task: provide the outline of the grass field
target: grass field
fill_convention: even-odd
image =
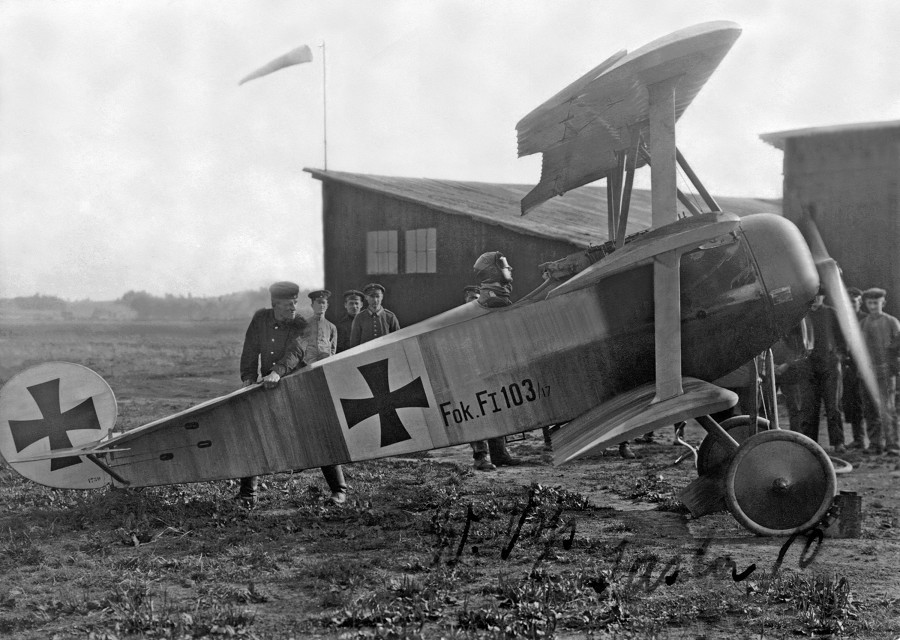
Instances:
[[[227,482],[88,492],[53,490],[25,481],[4,465],[0,476],[0,636],[20,638],[223,638],[778,638],[814,636],[894,639],[900,634],[900,603],[897,468],[882,458],[864,463],[841,484],[864,495],[863,537],[852,540],[827,539],[804,550],[802,539],[776,561],[787,540],[753,537],[725,513],[690,521],[674,497],[694,476],[689,464],[670,466],[678,451],[666,442],[640,447],[637,462],[604,455],[559,469],[548,464],[538,432],[509,445],[526,464],[492,473],[474,473],[468,446],[453,447],[419,458],[388,459],[345,466],[351,494],[344,507],[329,507],[325,482],[318,470],[267,476],[259,508],[246,512],[229,500],[236,488]],[[136,426],[238,388],[237,362],[245,323],[182,324],[0,325],[0,381],[31,365],[52,359],[87,365],[108,380],[118,399],[120,429]]]

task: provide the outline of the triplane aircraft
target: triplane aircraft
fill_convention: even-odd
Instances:
[[[677,31],[630,53],[620,51],[526,116],[518,125],[519,155],[543,152],[542,180],[522,202],[523,214],[547,199],[601,178],[607,178],[610,235],[615,250],[572,256],[547,267],[546,283],[510,307],[487,310],[474,301],[299,370],[270,391],[257,384],[120,434],[111,434],[117,414],[113,393],[100,376],[74,363],[46,363],[19,373],[0,390],[0,453],[19,474],[46,485],[63,488],[135,487],[217,480],[395,456],[566,423],[553,437],[554,461],[559,465],[666,425],[695,417],[707,432],[696,479],[681,496],[695,516],[725,507],[749,530],[766,535],[788,535],[817,524],[827,512],[837,491],[834,469],[826,453],[811,439],[746,419],[725,429],[708,415],[735,406],[736,394],[710,383],[762,353],[799,323],[822,284],[836,306],[855,359],[869,361],[837,269],[812,230],[812,250],[795,224],[773,214],[738,217],[721,211],[675,147],[674,125],[741,33],[737,24],[716,21]],[[650,163],[653,229],[632,238],[625,236],[634,170]],[[702,214],[675,186],[678,164],[687,173],[711,211]],[[675,210],[679,199],[692,215],[679,219]]]

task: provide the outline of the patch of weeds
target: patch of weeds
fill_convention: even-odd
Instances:
[[[557,574],[540,571],[532,572],[526,579],[516,580],[500,578],[494,602],[478,608],[466,607],[458,613],[457,622],[462,629],[474,631],[485,630],[501,638],[528,637],[551,637],[558,628],[586,632],[622,627],[628,623],[629,615],[626,609],[627,595],[613,584],[609,572],[594,570]]]
[[[257,545],[251,546],[237,546],[228,549],[224,557],[240,569],[247,569],[258,572],[274,572],[280,569],[277,559],[273,557],[271,553]]]
[[[344,588],[354,588],[367,582],[371,567],[365,560],[349,562],[336,562],[334,558],[322,557],[315,566],[304,570],[305,575],[324,582],[331,586],[336,586]]]
[[[779,575],[768,584],[765,594],[769,601],[786,603],[789,607],[797,612],[805,631],[815,633],[844,633],[847,621],[858,619],[859,609],[847,577],[817,573],[810,577],[789,571]]]
[[[473,577],[454,568],[440,568],[424,576],[403,575],[387,579],[382,588],[353,599],[333,589],[325,598],[325,604],[332,603],[339,611],[321,619],[319,623],[328,628],[349,628],[355,631],[341,633],[341,638],[401,638],[422,637],[424,625],[446,619],[450,609],[460,606],[460,601],[454,594],[458,592],[461,584],[470,581]]]
[[[245,586],[221,585],[209,590],[205,595],[209,596],[213,602],[228,602],[240,604],[254,604],[268,602],[271,598],[261,591],[252,580]]]
[[[117,587],[115,591],[100,603],[103,618],[100,622],[87,625],[94,628],[93,636],[103,636],[95,631],[101,630],[109,637],[135,636],[164,638],[222,636],[233,637],[252,636],[250,629],[255,620],[255,613],[250,610],[221,605],[217,602],[210,603],[202,599],[197,601],[187,610],[179,608],[175,603],[169,600],[165,592],[161,595],[157,594],[149,583],[144,582],[128,581]]]
[[[671,506],[673,509],[678,502],[675,493],[675,486],[662,475],[649,470],[644,476],[634,480],[631,488],[625,492],[625,496],[630,499],[646,501]]]
[[[36,566],[42,562],[44,555],[40,548],[35,544],[28,532],[21,528],[14,531],[10,526],[0,543],[0,568],[5,569],[21,566]]]
[[[426,622],[439,620],[444,617],[443,605],[417,593],[409,596],[385,598],[377,593],[358,598],[351,604],[325,620],[325,624],[330,627],[359,629],[364,628],[375,628],[376,637],[407,637],[410,631],[421,633],[422,628]]]
[[[469,631],[485,630],[495,638],[531,638],[552,637],[555,632],[557,622],[555,612],[541,608],[537,603],[530,603],[512,610],[503,610],[495,604],[475,609],[465,608],[457,614],[457,625],[462,629]]]
[[[22,616],[6,617],[0,618],[0,636],[5,636],[15,634],[30,629],[40,627],[43,623],[42,618],[29,615]]]
[[[582,494],[570,491],[560,486],[544,486],[538,483],[533,483],[530,488],[534,491],[535,498],[538,503],[546,506],[553,505],[562,507],[564,510],[579,511],[584,511],[590,509],[591,505],[588,499]]]
[[[859,552],[861,555],[872,556],[878,556],[878,550],[876,545],[872,544],[865,546],[861,548]]]

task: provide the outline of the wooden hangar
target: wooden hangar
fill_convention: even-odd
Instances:
[[[610,240],[607,224],[607,187],[581,187],[533,208],[525,217],[521,215],[521,200],[534,186],[371,175],[308,168],[308,172],[322,183],[325,286],[338,293],[376,280],[387,288],[386,306],[397,313],[404,327],[462,304],[464,286],[472,283],[472,265],[481,252],[501,250],[515,267],[514,300],[542,284],[538,265]],[[723,209],[741,216],[753,213],[781,213],[780,200],[716,197]],[[631,198],[628,234],[651,227],[651,191],[634,189]],[[339,315],[343,308],[336,303],[331,311]]]

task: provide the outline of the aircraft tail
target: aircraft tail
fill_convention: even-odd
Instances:
[[[91,458],[102,451],[102,441],[110,432],[116,421],[117,407],[113,392],[101,376],[84,366],[67,362],[49,362],[29,368],[13,377],[0,390],[0,454],[13,470],[28,479],[50,487],[76,489],[100,488],[110,483],[110,476]]]

